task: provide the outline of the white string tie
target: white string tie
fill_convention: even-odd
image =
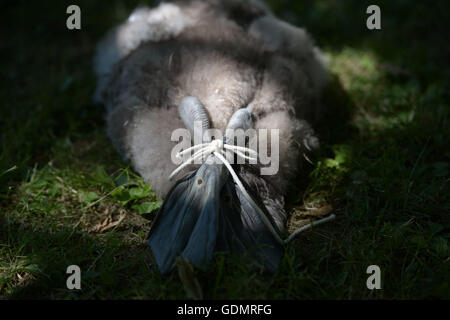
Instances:
[[[176,158],[181,158],[190,153],[194,150],[194,154],[183,162],[181,165],[170,174],[169,179],[170,181],[175,176],[183,169],[190,164],[199,159],[204,159],[211,154],[213,154],[223,162],[226,166],[232,175],[235,180],[239,180],[236,175],[229,162],[225,157],[231,153],[236,155],[244,159],[257,162],[258,153],[252,149],[248,148],[224,143],[222,139],[216,139],[208,143],[199,144],[182,151],[176,154]],[[245,153],[249,153],[248,157]]]
[[[314,226],[334,219],[335,215],[333,214],[328,217],[315,221],[295,231],[286,239],[282,239],[266,215],[253,199],[248,193],[226,157],[230,153],[251,161],[257,161],[258,154],[255,150],[248,148],[224,143],[222,139],[216,139],[208,143],[199,144],[177,153],[176,157],[180,158],[194,151],[194,154],[186,160],[169,175],[169,181],[187,166],[200,158],[204,159],[211,154],[214,154],[226,167],[230,173],[234,181],[242,193],[252,206],[258,213],[261,219],[277,241],[281,244],[287,244],[292,240],[300,233]],[[244,154],[248,152],[248,156]]]

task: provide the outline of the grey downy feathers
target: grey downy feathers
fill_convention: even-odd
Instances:
[[[281,235],[286,235],[286,215],[284,207],[284,196],[301,164],[304,155],[316,151],[319,146],[318,138],[311,126],[321,113],[318,96],[329,79],[324,57],[305,30],[279,20],[259,1],[252,0],[244,1],[195,0],[187,1],[162,2],[156,8],[137,8],[125,22],[114,28],[99,42],[94,62],[98,83],[95,99],[107,106],[108,134],[117,150],[165,201],[151,228],[149,242],[161,272],[166,273],[173,269],[175,256],[183,256],[196,265],[207,265],[215,251],[222,250],[244,254],[249,251],[255,252],[253,261],[268,270],[276,271],[282,255],[282,248],[259,220],[251,203],[242,194],[224,167],[219,164],[206,163],[186,167],[185,176],[176,183],[167,179],[178,165],[171,162],[171,152],[177,142],[170,140],[173,130],[180,128],[193,129],[189,126],[193,119],[199,120],[205,128],[215,128],[224,132],[227,127],[251,126],[255,129],[279,130],[279,167],[276,174],[264,176],[259,174],[260,164],[250,166],[238,165],[234,168],[254,201],[267,217],[274,229]],[[251,114],[247,126],[242,118],[234,124],[232,117],[237,111],[245,108]],[[205,183],[197,184],[200,175]]]

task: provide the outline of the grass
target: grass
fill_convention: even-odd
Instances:
[[[331,111],[319,126],[324,151],[289,197],[288,208],[294,215],[306,208],[333,204],[337,220],[306,233],[288,246],[279,271],[275,276],[263,275],[219,254],[206,271],[195,270],[206,299],[397,299],[450,298],[450,253],[449,249],[450,219],[449,191],[450,152],[448,148],[449,128],[449,43],[442,38],[450,26],[445,16],[450,8],[447,2],[412,3],[402,0],[381,2],[382,31],[369,31],[365,27],[367,1],[271,1],[278,16],[307,27],[328,56],[334,80],[323,100]],[[12,299],[139,299],[143,298],[160,299],[187,298],[176,273],[164,278],[151,271],[151,259],[145,240],[150,223],[160,202],[147,185],[122,162],[106,137],[103,106],[91,103],[95,82],[90,63],[96,41],[112,25],[124,19],[137,3],[116,0],[101,4],[90,1],[78,1],[82,11],[82,31],[70,31],[65,28],[65,9],[70,3],[65,1],[38,3],[19,1],[6,3],[1,19],[7,28],[1,28],[0,121],[1,132],[0,181],[0,297]],[[77,264],[82,269],[82,290],[66,290],[67,266]],[[366,267],[374,264],[381,267],[382,289],[371,291],[366,288]]]

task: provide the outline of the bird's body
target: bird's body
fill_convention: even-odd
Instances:
[[[236,170],[245,184],[262,202],[281,233],[285,233],[286,215],[284,209],[284,195],[302,160],[302,154],[314,151],[318,146],[318,141],[310,124],[319,114],[320,110],[317,100],[321,88],[326,84],[328,77],[322,56],[303,29],[296,28],[275,18],[263,5],[255,1],[218,1],[194,0],[161,4],[153,9],[141,8],[136,10],[125,23],[112,30],[99,44],[95,62],[99,80],[97,98],[107,105],[108,133],[114,144],[124,158],[131,161],[136,171],[143,176],[157,194],[165,199],[173,183],[166,179],[177,166],[171,160],[171,152],[176,143],[170,140],[174,129],[186,127],[178,113],[178,107],[183,99],[188,96],[196,97],[206,109],[211,127],[224,131],[232,115],[241,108],[246,108],[254,115],[254,129],[280,129],[279,149],[280,159],[279,171],[273,175],[263,176],[249,166],[238,166]]]

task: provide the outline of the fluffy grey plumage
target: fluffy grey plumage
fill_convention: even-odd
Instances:
[[[121,155],[132,163],[134,167],[160,196],[164,197],[172,184],[167,178],[177,166],[170,161],[172,149],[176,143],[170,141],[172,130],[184,127],[177,109],[184,96],[193,96],[200,100],[207,110],[211,127],[224,130],[230,118],[237,109],[247,107],[255,115],[255,128],[280,129],[280,168],[278,174],[271,176],[259,176],[259,170],[241,165],[240,177],[261,197],[269,212],[273,215],[280,230],[285,230],[284,194],[302,159],[302,154],[318,149],[318,140],[309,124],[319,115],[320,109],[317,100],[321,88],[327,83],[328,75],[322,55],[304,29],[298,28],[277,19],[258,1],[193,0],[187,1],[164,2],[154,9],[142,8],[135,10],[127,21],[110,31],[99,44],[95,61],[95,69],[99,79],[96,99],[103,102],[107,107],[108,134]]]

